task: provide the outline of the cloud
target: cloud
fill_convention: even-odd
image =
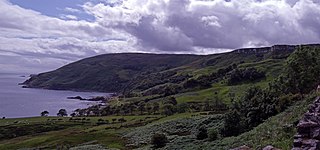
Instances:
[[[64,10],[64,11],[74,13],[81,13],[82,11],[78,9],[69,7],[66,7]]]
[[[144,47],[151,47],[168,52],[185,50],[186,51],[195,51],[194,47],[231,49],[248,46],[266,46],[276,44],[291,44],[319,42],[319,24],[320,8],[319,2],[310,0],[245,0],[241,1],[231,0],[229,1],[221,0],[127,0],[115,6],[112,6],[100,3],[95,5],[89,2],[83,6],[84,10],[95,17],[97,22],[102,26],[115,28],[123,30],[129,33],[139,39],[139,43]]]
[[[60,15],[60,18],[66,20],[78,20],[78,17],[73,15],[67,15],[64,14]]]
[[[318,0],[197,0],[89,0],[81,6],[69,7],[64,8],[60,18],[47,16],[39,12],[15,5],[6,0],[0,0],[0,56],[5,57],[11,57],[26,56],[31,59],[37,58],[50,58],[69,62],[90,56],[106,53],[129,52],[181,53],[187,53],[206,54],[223,52],[242,47],[268,46],[276,44],[287,44],[318,43],[320,39],[320,4]],[[92,16],[93,20],[82,20],[84,14]],[[5,60],[1,58],[0,63]]]

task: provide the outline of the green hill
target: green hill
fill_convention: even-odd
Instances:
[[[163,54],[144,54],[134,53],[106,54],[85,59],[72,63],[50,72],[42,73],[31,78],[24,83],[27,87],[36,88],[40,88],[60,90],[73,90],[90,91],[113,92],[135,95],[153,95],[152,90],[157,90],[159,86],[163,88],[169,86],[172,90],[172,87],[181,87],[184,83],[190,79],[195,79],[202,75],[209,75],[213,72],[217,71],[231,65],[235,65],[248,66],[258,64],[262,66],[267,63],[271,67],[282,62],[293,50],[289,49],[281,49],[273,51],[274,46],[266,48],[237,50],[228,53],[209,55],[185,55]],[[274,74],[267,69],[259,68],[265,70],[269,74]],[[159,92],[155,94],[163,94]],[[175,92],[180,93],[181,91]]]

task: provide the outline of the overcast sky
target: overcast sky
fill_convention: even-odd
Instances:
[[[267,46],[280,44],[320,43],[320,0],[0,0],[0,72],[21,72],[36,73],[57,68],[67,63],[87,57],[106,53],[137,52],[170,53],[183,53],[206,54],[228,51],[238,48]]]

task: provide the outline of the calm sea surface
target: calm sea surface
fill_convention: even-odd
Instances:
[[[52,116],[56,115],[59,109],[63,108],[67,110],[68,114],[69,114],[74,110],[78,108],[85,108],[89,106],[98,103],[94,102],[75,100],[67,99],[67,97],[74,96],[80,96],[86,98],[97,96],[104,96],[108,95],[107,93],[85,92],[63,91],[50,90],[21,88],[18,84],[26,80],[28,77],[22,77],[21,74],[10,74],[0,73],[0,117],[14,118],[19,117],[24,117],[39,116],[41,112],[45,110],[49,111],[49,115]]]

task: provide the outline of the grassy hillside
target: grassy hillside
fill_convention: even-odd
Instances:
[[[197,78],[202,75],[207,75],[233,64],[238,65],[241,67],[259,64],[261,69],[269,72],[269,68],[263,68],[267,65],[273,69],[273,65],[278,65],[282,63],[285,57],[275,57],[278,56],[288,56],[292,51],[280,51],[280,53],[275,53],[271,51],[264,52],[248,53],[233,51],[235,52],[211,55],[183,55],[161,54],[141,54],[135,53],[113,54],[107,54],[81,60],[70,64],[53,71],[37,75],[28,80],[24,83],[27,87],[36,88],[56,89],[61,90],[79,90],[92,91],[111,92],[124,93],[132,96],[151,95],[160,88],[174,88],[179,89],[188,79]]]
[[[46,88],[51,89],[57,89],[66,90],[64,89],[79,90],[102,91],[105,92],[118,92],[125,88],[129,81],[140,75],[147,74],[154,72],[159,72],[186,64],[196,60],[200,58],[200,56],[192,55],[166,55],[144,54],[107,54],[81,60],[70,64],[51,72],[43,73],[33,77],[25,83],[30,87]]]

